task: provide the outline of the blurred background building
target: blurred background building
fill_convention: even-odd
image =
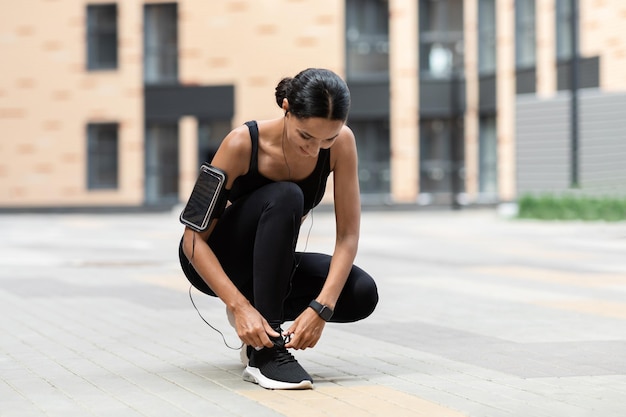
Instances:
[[[247,120],[281,116],[273,98],[276,82],[307,67],[327,67],[346,78],[354,101],[348,123],[356,135],[359,149],[361,190],[364,204],[488,204],[514,200],[524,192],[568,191],[626,193],[626,2],[619,0],[188,0],[177,1],[24,0],[0,4],[0,209],[67,208],[167,208],[185,201],[194,182],[200,162],[209,159],[228,131]]]

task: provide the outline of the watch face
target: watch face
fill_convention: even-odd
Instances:
[[[319,313],[320,316],[326,321],[330,320],[333,314],[333,311],[327,307],[326,306],[322,306],[322,308],[320,312]]]

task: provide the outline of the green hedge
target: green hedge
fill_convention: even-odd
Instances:
[[[617,221],[626,220],[626,198],[581,196],[563,195],[558,196],[554,195],[542,195],[538,196],[528,195],[524,195],[518,201],[518,218],[549,220],[581,220],[592,221],[596,220],[609,221]]]

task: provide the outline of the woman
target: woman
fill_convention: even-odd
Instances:
[[[354,135],[346,125],[350,103],[349,91],[344,81],[332,71],[321,69],[306,69],[292,78],[283,78],[275,89],[276,101],[285,116],[273,120],[253,121],[235,129],[225,137],[211,163],[226,173],[230,204],[206,232],[198,233],[186,227],[178,253],[184,273],[195,287],[206,294],[219,297],[226,304],[228,315],[245,347],[248,362],[243,378],[269,389],[299,389],[312,387],[312,379],[287,350],[315,347],[327,322],[353,322],[371,315],[378,301],[377,288],[372,278],[353,264],[357,252],[360,218],[360,202],[357,172],[357,153]],[[322,199],[330,171],[334,176],[334,199],[336,222],[336,243],[333,255],[295,252],[301,221]],[[286,321],[294,321],[284,333],[280,326]]]

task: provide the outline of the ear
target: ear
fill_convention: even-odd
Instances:
[[[289,104],[287,98],[283,98],[282,104],[282,108],[285,112],[286,115],[289,111]]]

